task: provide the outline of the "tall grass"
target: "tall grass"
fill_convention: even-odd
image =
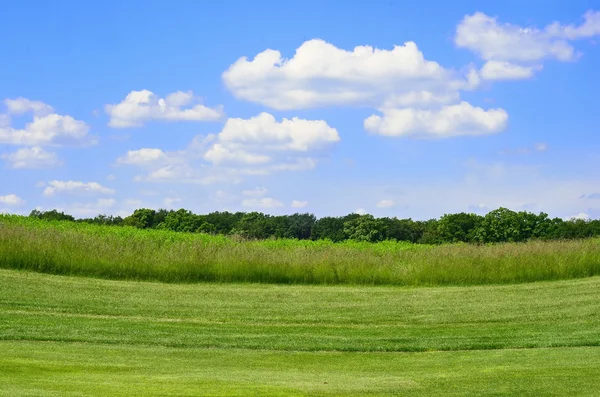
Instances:
[[[576,278],[600,274],[600,239],[545,242],[510,243],[487,246],[462,245],[428,246],[399,242],[373,243],[281,240],[255,241],[237,241],[228,237],[120,227],[100,226],[68,222],[50,222],[12,215],[1,215],[0,220],[0,267],[58,274],[80,275],[118,279],[153,280],[167,282],[196,282],[201,281],[330,284],[412,285],[459,285],[509,283]]]

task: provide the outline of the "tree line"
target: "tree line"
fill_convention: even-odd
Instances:
[[[95,224],[121,226],[131,226],[142,229],[162,229],[180,232],[236,235],[248,239],[286,238],[304,240],[330,240],[334,242],[349,240],[375,242],[386,240],[407,241],[414,243],[435,244],[464,242],[471,243],[520,242],[532,239],[574,239],[600,236],[600,220],[591,220],[550,218],[544,213],[535,214],[527,211],[516,212],[506,208],[500,208],[483,215],[467,213],[446,214],[439,218],[422,221],[386,217],[378,218],[371,215],[348,214],[344,216],[316,218],[313,214],[303,213],[276,216],[257,212],[216,212],[200,215],[184,209],[172,210],[161,209],[157,210],[142,208],[134,211],[131,215],[126,217],[99,215],[93,218],[76,219],[72,216],[56,210],[46,211],[33,210],[28,216],[48,220],[63,220]]]

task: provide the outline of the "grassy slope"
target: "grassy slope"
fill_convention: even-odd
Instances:
[[[432,247],[400,242],[372,243],[280,240],[243,242],[224,237],[154,230],[88,225],[69,222],[47,222],[25,217],[0,215],[0,268],[21,269],[55,274],[82,275],[104,278],[174,282],[220,281],[277,283],[282,284],[351,284],[374,285],[469,285],[510,283],[579,278],[600,275],[600,238],[575,241],[530,242],[519,244],[500,244],[491,246],[453,245]]]
[[[425,288],[211,284],[181,285],[127,282],[52,276],[0,269],[0,395],[170,395],[468,395],[593,395],[600,386],[600,278],[503,286]]]

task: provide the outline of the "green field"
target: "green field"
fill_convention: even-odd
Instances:
[[[557,241],[536,241],[477,246],[464,244],[432,246],[390,241],[375,243],[347,241],[339,244],[328,241],[289,240],[241,241],[223,236],[155,230],[142,230],[131,227],[102,226],[68,222],[49,222],[26,217],[0,215],[0,268],[30,270],[47,273],[67,275],[79,275],[113,279],[146,280],[169,282],[193,282],[204,281],[296,284],[405,285],[421,286],[501,284],[578,278],[600,275],[600,239]]]
[[[457,287],[325,286],[217,283],[175,284],[107,280],[60,276],[0,269],[0,396],[156,395],[201,395],[205,396],[290,395],[398,396],[517,395],[597,395],[600,388],[600,277],[510,285]]]

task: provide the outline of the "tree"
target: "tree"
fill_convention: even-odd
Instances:
[[[311,240],[323,240],[328,239],[335,242],[343,241],[345,239],[344,228],[344,219],[337,217],[324,217],[316,220],[311,232]]]
[[[256,239],[265,239],[273,235],[273,224],[270,219],[271,217],[262,213],[256,212],[251,212],[243,215],[237,226],[236,232],[247,238]]]
[[[166,229],[179,232],[196,232],[205,221],[204,217],[200,215],[197,215],[188,210],[182,209],[178,209],[180,210],[168,212],[163,221],[158,227],[162,229]]]
[[[143,209],[136,209],[133,214],[125,218],[123,223],[127,226],[132,226],[143,229],[155,227],[154,220],[156,211],[151,209],[141,208]]]
[[[47,211],[32,210],[29,216],[40,219],[54,221],[75,221],[74,217],[63,212],[60,212],[55,209]]]
[[[472,213],[463,213],[451,214],[444,214],[437,223],[439,238],[444,242],[454,243],[457,242],[471,242],[475,237],[477,230],[483,219],[483,217]]]
[[[386,231],[386,226],[384,221],[375,218],[371,215],[363,215],[354,219],[344,222],[344,232],[348,239],[358,241],[377,242],[385,239]]]
[[[416,242],[420,236],[420,234],[416,224],[412,219],[405,219],[389,218],[379,218],[384,223],[385,227],[385,239],[389,240],[404,241]]]

